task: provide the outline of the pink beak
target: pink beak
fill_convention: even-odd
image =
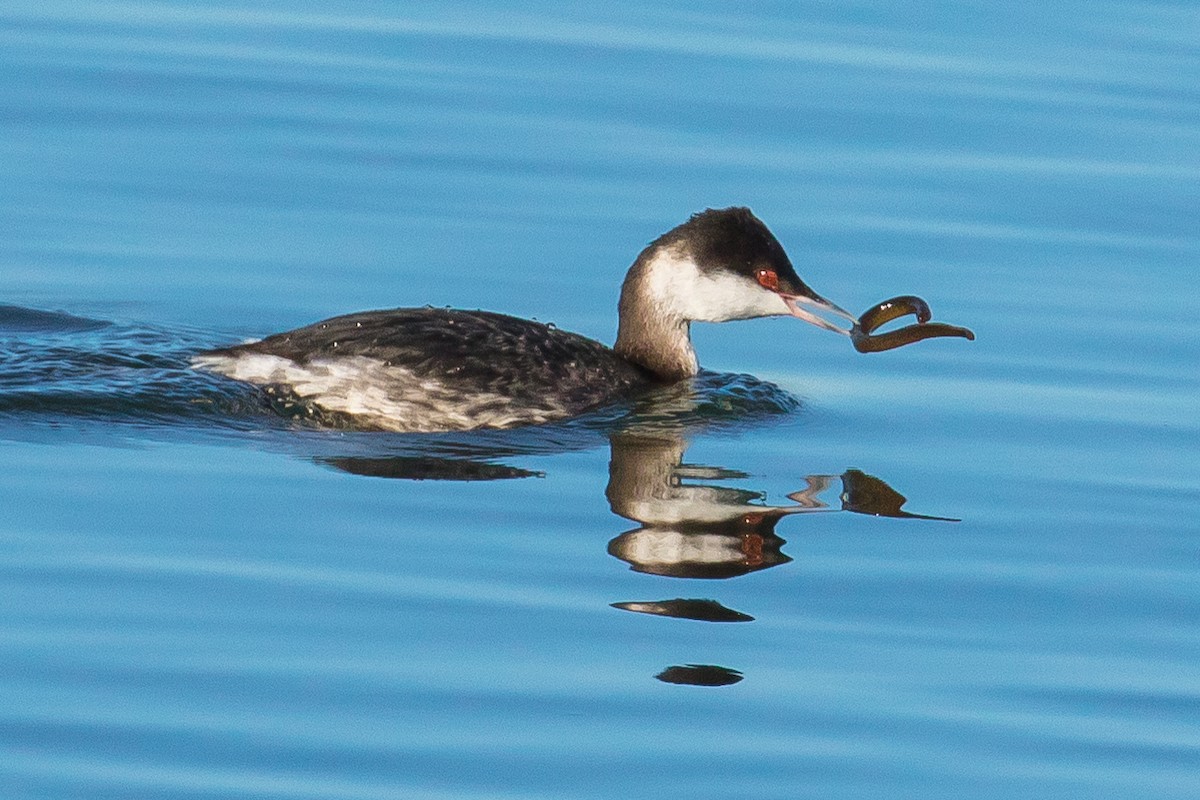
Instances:
[[[813,312],[817,311],[832,314],[850,321],[852,325],[857,324],[858,319],[837,305],[819,296],[791,295],[780,293],[792,316],[819,327],[834,332],[849,336],[852,330],[846,328],[842,328]]]

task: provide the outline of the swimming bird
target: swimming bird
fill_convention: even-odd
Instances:
[[[193,365],[292,396],[309,406],[363,428],[408,432],[502,428],[568,418],[663,384],[684,380],[696,375],[700,367],[690,337],[691,322],[720,322],[770,316],[791,316],[821,328],[849,335],[849,331],[819,315],[825,313],[854,323],[857,318],[815,292],[800,279],[775,235],[746,207],[703,210],[654,240],[640,252],[626,275],[620,292],[618,334],[613,347],[551,325],[492,312],[423,307],[362,312],[340,316],[256,341],[200,353]]]

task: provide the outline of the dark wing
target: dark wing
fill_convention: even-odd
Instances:
[[[536,400],[553,391],[569,405],[585,409],[620,391],[653,383],[649,373],[617,356],[611,349],[591,339],[541,323],[489,312],[426,308],[410,308],[356,313],[337,317],[251,343],[212,352],[217,355],[256,353],[275,355],[300,363],[358,356],[374,359],[467,392],[494,392],[518,400],[526,396]]]

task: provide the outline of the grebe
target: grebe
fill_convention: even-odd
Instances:
[[[614,348],[547,324],[490,312],[425,308],[372,311],[340,316],[254,342],[200,353],[193,364],[238,380],[282,391],[324,412],[348,418],[356,426],[402,432],[442,431],[533,424],[573,416],[653,386],[694,377],[699,368],[688,330],[692,321],[712,322],[789,315],[822,328],[848,335],[853,333],[817,315],[821,311],[856,323],[856,317],[817,294],[799,278],[778,240],[748,208],[707,209],[652,241],[637,257],[623,282],[619,304],[619,328]]]

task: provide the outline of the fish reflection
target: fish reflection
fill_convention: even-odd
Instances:
[[[851,469],[842,475],[843,489],[841,497],[843,510],[875,516],[955,522],[962,521],[955,518],[915,514],[901,510],[908,499],[881,480],[855,469]]]

